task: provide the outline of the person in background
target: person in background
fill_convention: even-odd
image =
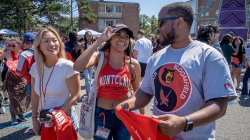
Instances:
[[[85,85],[86,89],[88,95],[90,92],[91,85],[93,72],[93,68],[87,68],[89,69],[85,69],[83,73],[84,73],[85,83]],[[84,37],[84,42],[83,47],[84,51],[90,47],[91,47],[91,46],[94,42],[93,36],[91,32],[90,31],[86,31]]]
[[[24,115],[24,114],[27,110],[30,104],[30,101],[26,93],[26,82],[25,78],[18,78],[15,76],[15,72],[11,65],[7,65],[9,70],[7,71],[5,82],[6,90],[9,96],[10,104],[11,124],[14,125],[18,124],[18,122],[23,122],[27,121],[27,120]],[[9,42],[8,46],[10,51],[6,53],[3,53],[5,52],[0,53],[0,59],[6,58],[7,59],[7,63],[14,63],[14,61],[17,61],[19,56],[21,52],[20,48],[21,46],[21,42],[20,40],[16,38],[13,38],[9,40]]]
[[[3,93],[4,97],[3,104],[8,105],[9,105],[9,100],[8,95],[6,89],[5,80],[6,74],[8,70],[8,68],[6,64],[7,59],[5,57],[2,61],[3,67],[1,74],[2,87],[1,90]],[[5,54],[9,54],[10,48],[12,47],[9,47],[9,39],[11,38],[6,38],[5,43],[4,49],[3,53]]]
[[[135,43],[134,49],[134,53],[136,57],[137,61],[139,61],[141,68],[141,81],[144,76],[146,67],[150,57],[151,56],[153,52],[153,48],[152,43],[149,39],[145,38],[144,34],[145,34],[143,30],[139,30],[137,33],[137,37],[138,39]]]
[[[95,131],[101,131],[100,128],[104,127],[110,131],[107,139],[110,140],[114,139],[115,140],[130,140],[130,135],[128,131],[122,122],[117,117],[114,110],[117,105],[128,98],[130,93],[129,93],[130,86],[135,92],[138,89],[140,80],[140,67],[138,61],[132,58],[131,57],[131,53],[130,38],[134,35],[131,29],[125,25],[121,24],[117,24],[112,27],[106,27],[102,34],[88,49],[84,51],[81,55],[76,61],[73,68],[79,72],[94,66],[97,67],[100,57],[100,53],[104,53],[104,61],[97,80],[98,89],[95,113]],[[100,50],[100,52],[96,51],[99,46],[104,43],[106,42],[104,46]],[[99,136],[94,136],[94,140],[103,140]]]
[[[116,107],[130,110],[143,107],[147,105],[154,96],[153,118],[160,119],[157,130],[164,135],[168,137],[174,137],[175,140],[206,140],[215,138],[215,121],[221,117],[226,113],[227,106],[227,102],[236,99],[237,95],[235,91],[233,83],[230,77],[230,72],[225,59],[221,53],[204,43],[192,40],[190,33],[191,28],[194,18],[194,14],[191,6],[184,2],[176,2],[163,6],[158,15],[158,29],[160,45],[166,47],[153,55],[150,59],[143,79],[139,89],[133,97],[121,103]]]
[[[219,41],[219,31],[217,26],[212,25],[208,25],[206,26],[201,26],[198,31],[197,36],[197,40],[205,43],[211,46],[212,46],[220,52],[223,53],[220,46]]]
[[[69,116],[71,117],[71,108],[74,104],[80,97],[80,78],[79,73],[73,70],[73,62],[66,60],[65,56],[64,43],[60,39],[58,32],[54,29],[50,27],[47,27],[40,30],[37,35],[34,45],[35,53],[35,58],[36,62],[32,66],[30,70],[31,79],[32,87],[32,116],[33,128],[36,135],[44,134],[42,130],[40,134],[40,123],[42,123],[42,127],[48,128],[52,127],[51,122],[54,118],[47,110],[52,109],[58,107],[63,111]],[[41,121],[42,120],[40,115],[44,113],[41,112],[45,112],[45,118],[49,118],[49,122],[46,123]],[[76,120],[73,120],[73,124]]]
[[[27,96],[31,98],[31,78],[29,72],[29,71],[31,67],[35,61],[34,56],[33,42],[35,38],[35,34],[31,32],[28,32],[23,35],[23,43],[21,47],[22,51],[23,52],[19,55],[19,59],[17,67],[15,74],[16,76],[20,78],[23,77],[26,79],[27,83],[26,87],[27,91]]]
[[[222,51],[225,58],[226,58],[228,66],[232,65],[231,64],[231,57],[236,50],[234,49],[232,45],[232,41],[233,37],[229,34],[224,34],[226,35],[223,35],[220,45]]]
[[[232,43],[233,48],[236,50],[231,57],[232,57],[231,60],[231,76],[233,80],[235,76],[236,78],[237,83],[236,90],[240,90],[241,92],[242,88],[240,84],[241,80],[241,68],[246,67],[247,65],[247,63],[245,55],[245,47],[243,45],[243,39],[241,37],[237,36],[238,37],[235,37]]]
[[[65,52],[68,60],[71,60],[73,63],[77,58],[78,54],[77,50],[78,52],[78,46],[77,37],[77,33],[72,31],[73,32],[69,32],[69,40],[66,44],[65,42]]]
[[[250,77],[250,52],[249,50],[250,48],[246,46],[245,51],[246,49],[245,54],[246,58],[245,59],[246,63],[245,61],[245,68],[246,68],[243,78],[243,84],[241,93],[241,97],[242,97],[247,100],[248,99],[249,99],[250,92],[248,88],[248,81]]]

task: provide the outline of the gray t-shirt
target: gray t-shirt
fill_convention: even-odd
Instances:
[[[154,99],[153,115],[172,114],[183,116],[190,114],[199,110],[205,103],[207,101],[214,98],[225,97],[232,97],[229,99],[235,99],[237,96],[233,83],[230,77],[229,69],[226,65],[226,61],[222,54],[221,54],[212,47],[198,41],[194,41],[184,48],[179,49],[175,49],[168,46],[156,53],[151,57],[146,69],[145,75],[141,84],[140,89],[145,92],[156,97]],[[215,139],[215,123],[213,122],[207,125],[196,127],[191,132],[182,132],[176,135],[175,140],[194,140]]]

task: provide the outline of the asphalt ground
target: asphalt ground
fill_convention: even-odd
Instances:
[[[250,140],[250,99],[246,100],[245,100],[241,98],[237,98],[237,99],[233,101],[228,103],[228,107],[226,115],[222,118],[216,121],[216,139],[219,140]],[[10,107],[6,106],[7,112],[4,114],[0,114],[0,140],[39,140],[39,137],[34,135],[35,134],[28,134],[27,132],[27,128],[32,127],[31,116],[31,112],[26,113],[26,117],[28,117],[28,121],[26,122],[19,123],[18,125],[12,126],[10,123],[10,117],[9,108]],[[147,115],[151,115],[151,111],[153,102],[151,102],[146,108],[146,113]],[[84,80],[83,79],[81,83],[82,85],[82,94],[85,94]],[[79,112],[80,103],[74,106],[76,107],[77,111]],[[79,135],[79,139],[82,140],[82,139]],[[250,88],[250,83],[249,86]]]

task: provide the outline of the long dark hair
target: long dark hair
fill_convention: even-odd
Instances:
[[[94,41],[92,33],[90,31],[86,31],[84,35],[84,50],[88,49],[87,48],[87,37],[86,39],[87,34],[90,34],[91,36],[91,43],[95,42]]]
[[[77,33],[72,31],[73,32],[69,32],[69,43],[72,48],[71,49],[75,48],[77,45]]]
[[[234,55],[238,57],[239,57],[239,58],[242,63],[243,53],[243,40],[240,36],[236,36],[238,37],[235,37],[232,43],[232,45],[235,49],[237,47],[236,44],[236,40],[239,39],[241,43],[239,45],[239,49],[238,54]]]
[[[232,42],[230,41],[234,38],[229,34],[225,34],[222,38],[220,45],[229,44]]]

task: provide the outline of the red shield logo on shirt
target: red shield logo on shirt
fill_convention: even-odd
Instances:
[[[181,65],[174,63],[170,63],[159,67],[154,73],[155,96],[155,101],[154,103],[156,107],[160,110],[164,112],[172,112],[176,111],[184,106],[184,105],[187,101],[191,93],[191,86],[189,77],[186,71]]]

